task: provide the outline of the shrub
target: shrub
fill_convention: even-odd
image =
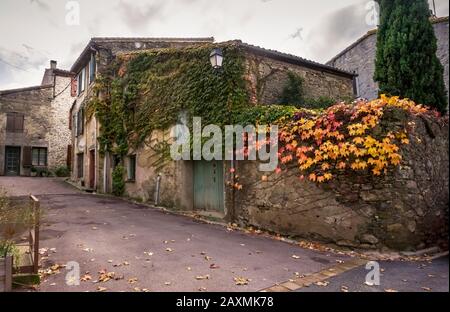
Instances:
[[[304,81],[302,77],[297,74],[292,72],[288,72],[288,79],[287,83],[282,92],[280,100],[280,104],[284,104],[297,106],[297,107],[301,106],[304,102],[304,94],[303,83]]]
[[[117,165],[114,169],[112,175],[112,182],[113,194],[117,196],[122,196],[125,190],[125,183],[124,178],[125,170],[123,166],[121,165]]]
[[[69,176],[70,172],[70,169],[66,166],[61,166],[57,168],[56,168],[54,172],[54,174],[58,177],[65,177]]]

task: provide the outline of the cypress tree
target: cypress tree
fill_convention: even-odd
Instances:
[[[380,94],[396,95],[414,100],[416,102],[435,108],[441,112],[446,112],[447,98],[443,75],[443,67],[436,55],[437,47],[437,42],[430,19],[430,12],[427,0],[376,0],[380,5],[380,23],[377,36],[377,49],[374,80],[378,82]]]

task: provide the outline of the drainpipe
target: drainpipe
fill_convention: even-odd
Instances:
[[[103,191],[104,193],[108,193],[108,187],[107,170],[108,166],[107,163],[109,156],[109,154],[107,150],[107,146],[105,143],[104,165],[103,172]]]
[[[95,129],[94,134],[95,144],[94,148],[95,158],[94,180],[94,187],[97,192],[98,180],[98,174],[97,174],[99,166],[98,151],[97,133],[97,129],[98,123],[97,124],[97,119],[94,115],[95,125]]]
[[[161,178],[162,180],[161,174],[158,174],[156,181],[156,187],[154,201],[155,206],[158,206],[160,201],[160,190]]]

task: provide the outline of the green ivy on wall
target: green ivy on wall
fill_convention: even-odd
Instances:
[[[146,140],[155,129],[167,129],[176,123],[181,111],[186,111],[190,117],[197,116],[202,117],[202,124],[215,124],[221,126],[232,123],[239,117],[241,111],[245,110],[249,102],[244,77],[244,57],[238,46],[232,44],[208,45],[196,47],[151,50],[119,55],[111,68],[111,72],[98,79],[96,87],[94,91],[95,95],[88,104],[88,112],[95,113],[101,125],[100,146],[119,155],[125,155],[130,148],[136,148]],[[218,71],[213,69],[209,61],[209,54],[214,47],[222,47],[225,56],[223,68]]]

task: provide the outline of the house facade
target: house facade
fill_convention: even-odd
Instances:
[[[156,165],[159,155],[155,154],[155,146],[170,136],[169,131],[154,131],[147,139],[145,143],[136,148],[130,148],[125,157],[120,157],[109,152],[101,153],[98,139],[103,128],[94,114],[88,117],[84,108],[92,88],[87,80],[85,88],[78,88],[80,93],[71,110],[72,122],[73,163],[72,180],[93,191],[108,193],[112,191],[112,177],[115,166],[124,165],[125,195],[134,199],[177,210],[189,211],[229,220],[233,219],[233,207],[234,203],[232,191],[225,184],[230,178],[229,173],[230,163],[226,161],[169,161],[163,166]],[[354,74],[295,56],[265,49],[238,41],[229,42],[238,46],[244,55],[244,77],[250,105],[271,105],[279,99],[288,78],[288,73],[294,72],[303,78],[304,92],[309,98],[327,97],[336,99],[353,98]],[[105,58],[114,54],[105,51],[116,50],[116,54],[127,50],[111,47],[107,49],[87,50],[92,56],[82,56],[70,70],[77,73],[88,72],[82,75],[89,76],[89,68],[94,67],[97,73],[109,71],[108,64],[112,61]],[[212,41],[204,40],[200,42],[170,42],[164,43],[174,48],[194,44],[212,46]],[[163,43],[148,44],[146,48],[164,54],[166,49],[159,49]],[[130,54],[137,55],[133,42]],[[93,58],[97,65],[93,66],[89,65]],[[210,63],[206,57],[205,62]]]
[[[370,31],[356,41],[326,63],[331,66],[349,71],[353,71],[357,73],[356,84],[357,96],[371,100],[378,97],[378,85],[373,78],[375,70],[376,48],[377,40],[376,29]],[[448,17],[433,18],[432,22],[437,40],[437,55],[444,68],[444,80],[448,96],[449,87],[449,18]]]
[[[112,190],[112,171],[119,161],[113,155],[101,154],[98,139],[101,130],[101,126],[98,122],[95,114],[88,115],[86,108],[88,102],[95,92],[94,87],[96,78],[111,71],[111,65],[118,53],[133,51],[146,50],[154,48],[172,48],[212,42],[214,38],[92,38],[81,54],[72,66],[71,71],[76,74],[72,84],[72,92],[75,98],[69,112],[72,151],[71,155],[73,159],[71,169],[71,179],[80,186],[93,191],[108,193]]]
[[[0,175],[19,175],[28,176],[37,171],[52,171],[60,167],[67,166],[70,162],[68,150],[70,142],[70,133],[68,126],[67,113],[71,104],[70,84],[73,76],[71,72],[57,68],[57,61],[51,61],[49,68],[45,70],[41,85],[24,88],[0,91]]]

